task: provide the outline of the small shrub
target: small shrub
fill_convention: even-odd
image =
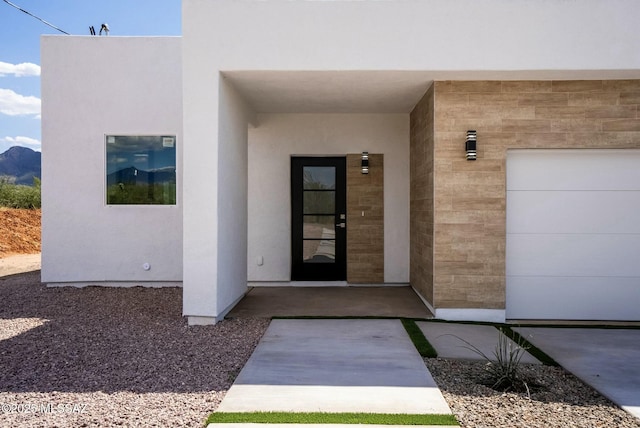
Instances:
[[[14,184],[15,180],[11,177],[4,176],[0,178],[0,206],[11,208],[26,209],[37,209],[41,208],[41,183],[39,179],[34,177],[34,186],[18,185]]]

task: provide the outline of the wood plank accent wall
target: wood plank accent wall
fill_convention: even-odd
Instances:
[[[503,309],[505,304],[506,179],[505,174],[507,150],[525,148],[640,148],[640,80],[588,81],[435,81],[434,166],[434,248],[433,301],[435,308],[486,308]],[[420,212],[414,206],[414,185],[430,186],[427,179],[418,179],[413,170],[414,156],[421,153],[416,141],[425,139],[413,135],[420,132],[419,117],[431,114],[420,102],[411,115],[412,208],[411,237],[416,234],[414,214]],[[474,162],[465,161],[464,154],[465,133],[470,128],[478,131],[478,160]],[[411,243],[411,281],[417,289],[414,262],[419,245]],[[430,214],[426,213],[420,221],[428,222]],[[422,233],[426,239],[429,233]]]
[[[433,306],[433,249],[434,201],[433,197],[434,181],[434,86],[432,85],[410,114],[410,284]]]
[[[384,282],[384,194],[383,190],[384,176],[383,154],[369,154],[369,160],[370,167],[369,174],[361,174],[361,154],[347,154],[347,282],[352,283],[367,283],[376,284]]]

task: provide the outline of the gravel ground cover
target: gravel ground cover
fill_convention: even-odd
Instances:
[[[268,319],[250,318],[227,320],[215,326],[189,327],[181,316],[182,289],[114,288],[47,288],[39,283],[39,271],[0,278],[0,427],[98,427],[116,426],[137,427],[202,427],[208,414],[216,408],[257,344],[269,323]],[[586,385],[560,368],[526,365],[526,374],[541,386],[532,390],[530,399],[524,393],[499,393],[478,382],[483,376],[483,363],[456,360],[424,359],[462,427],[603,427],[640,428],[640,421],[620,409]]]
[[[39,283],[39,272],[0,277],[0,427],[103,427],[107,426],[184,427],[202,427],[206,418],[217,406],[257,344],[268,324],[268,319],[242,319],[226,320],[214,326],[189,327],[181,316],[182,290],[175,288],[152,289],[148,288],[47,288]]]
[[[426,364],[462,428],[476,427],[507,428],[597,428],[640,428],[640,421],[618,407],[562,368],[527,364],[522,365],[522,374],[531,383],[530,398],[526,393],[498,392],[484,385],[482,379],[486,378],[485,363],[476,361],[433,359],[424,359]]]

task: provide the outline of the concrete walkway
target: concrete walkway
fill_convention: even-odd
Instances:
[[[217,410],[223,412],[280,411],[287,412],[353,412],[431,414],[451,414],[448,406],[401,324],[399,320],[337,319],[316,320],[293,319],[273,321],[253,354]],[[621,329],[513,327],[522,335],[553,358],[565,368],[633,415],[640,418],[640,330]],[[464,348],[464,344],[453,335],[466,340],[488,355],[493,354],[498,336],[498,330],[490,326],[418,321],[418,325],[442,358],[467,359],[481,359],[478,355]],[[540,363],[527,353],[521,361],[529,363]],[[211,424],[211,428],[223,427],[229,424]],[[250,427],[254,424],[235,424],[236,427]],[[321,425],[325,428],[340,427],[344,425]]]
[[[429,342],[436,350],[438,357],[452,359],[475,360],[483,360],[483,357],[469,349],[469,345],[465,341],[474,346],[488,357],[495,361],[495,350],[501,333],[494,326],[482,325],[449,323],[435,322],[417,322],[417,324]],[[522,355],[521,363],[541,364],[538,360],[527,352]],[[509,344],[514,347],[517,345],[514,342],[507,338]]]
[[[557,328],[528,327],[514,329],[550,356],[566,369],[601,393],[622,408],[640,419],[640,330],[634,329]]]
[[[273,320],[253,354],[230,389],[217,411],[224,412],[279,411],[288,412],[357,412],[423,414],[451,414],[449,407],[399,320],[327,319],[296,319],[292,320]]]

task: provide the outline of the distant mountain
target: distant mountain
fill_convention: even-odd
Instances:
[[[107,184],[108,186],[120,183],[127,184],[146,185],[150,183],[154,184],[167,183],[175,183],[176,179],[175,172],[175,168],[171,167],[158,169],[149,171],[138,169],[133,166],[119,170],[107,175]]]
[[[20,184],[33,185],[33,177],[41,178],[41,153],[28,148],[17,146],[9,148],[6,152],[0,154],[0,176],[8,176],[15,177],[15,183]]]

